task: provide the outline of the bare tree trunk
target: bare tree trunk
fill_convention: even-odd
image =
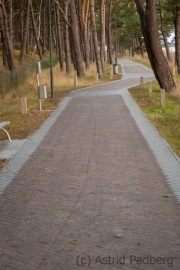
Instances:
[[[60,21],[60,14],[58,6],[56,4],[55,8],[56,12],[56,18],[57,34],[57,41],[58,53],[60,64],[60,70],[63,71],[64,69],[63,59],[62,52],[62,47],[61,36]]]
[[[171,92],[172,90],[175,85],[167,60],[163,53],[158,33],[156,15],[156,1],[154,0],[146,0],[146,9],[142,0],[135,0],[136,5],[141,19],[141,26],[147,51],[152,68],[159,83],[161,88],[166,90],[167,92]]]
[[[2,40],[3,42],[2,33],[1,31],[0,33],[1,36],[2,50],[3,63],[3,67],[6,69],[8,69],[8,64],[6,54],[6,50],[5,52],[4,46]],[[1,17],[0,19],[1,20]],[[1,22],[0,23],[1,25]]]
[[[77,73],[78,77],[84,76],[84,70],[82,58],[80,47],[80,43],[79,38],[78,28],[76,14],[75,4],[74,0],[70,0],[72,1],[69,3],[70,10],[71,26],[72,36],[73,42],[74,52],[76,63]]]
[[[33,9],[32,2],[30,4],[31,15],[33,28],[34,35],[36,42],[37,47],[40,60],[41,58],[42,60],[42,54],[39,42],[39,37],[37,33],[36,23],[35,22]]]
[[[28,29],[29,23],[30,8],[31,0],[27,0],[26,7],[25,20],[23,26],[23,37],[21,46],[20,59],[19,58],[20,64],[24,61],[24,57],[26,52],[26,48],[27,40],[28,33],[29,27]]]
[[[43,13],[42,17],[43,15],[42,24],[42,39],[43,43],[42,48],[42,54],[44,55],[46,52],[46,11],[45,7],[46,9],[45,0],[43,3]]]
[[[101,0],[100,18],[101,31],[100,46],[100,55],[101,61],[102,71],[104,74],[105,70],[105,66],[104,64],[105,58],[105,1],[103,0]]]
[[[178,74],[180,74],[180,5],[178,5],[177,7],[176,5],[175,14],[174,24],[175,26],[175,47],[176,53],[175,51],[176,55],[176,63],[178,71]]]
[[[73,44],[72,31],[70,27],[69,32],[69,37],[70,51],[72,61],[73,67],[74,65],[74,70],[78,71],[77,70],[77,65],[76,61],[74,48]]]
[[[111,15],[112,11],[112,0],[110,0],[109,9],[109,14],[107,24],[107,30],[108,46],[108,56],[110,64],[113,64],[112,47],[112,30],[111,23],[112,19]]]
[[[15,68],[15,66],[13,56],[12,45],[10,41],[8,29],[7,16],[6,11],[4,6],[4,2],[3,4],[1,0],[0,2],[0,21],[1,37],[3,46],[3,50],[5,63],[6,65],[6,59],[7,61],[7,62],[9,70],[14,70]]]
[[[132,48],[132,57],[136,56],[135,55],[135,44],[134,40],[135,42],[134,34],[132,34],[131,42]]]
[[[102,76],[102,70],[101,65],[100,56],[98,48],[98,42],[96,28],[95,18],[94,7],[94,0],[90,0],[90,15],[91,19],[92,33],[93,38],[94,46],[96,61],[97,70],[99,78],[103,77]]]
[[[88,34],[88,21],[89,5],[89,0],[83,0],[82,7],[82,14],[83,30],[83,37],[84,43],[85,59],[86,68],[87,70],[90,66],[90,56],[89,51]]]
[[[24,28],[24,21],[25,15],[26,5],[25,0],[24,0],[20,2],[20,30],[19,41],[22,45],[23,40]]]
[[[166,49],[167,59],[170,61],[172,61],[172,59],[168,43],[167,38],[165,31],[164,22],[164,13],[162,8],[160,8],[160,14],[161,26],[161,30],[163,37],[165,48]]]
[[[13,4],[12,0],[8,0],[9,17],[9,18],[8,22],[9,21],[8,25],[9,29],[9,36],[10,42],[12,45],[12,51],[13,49]]]
[[[65,46],[65,50],[66,66],[66,73],[68,74],[71,70],[71,60],[70,51],[69,36],[69,31],[68,27],[69,28],[66,22],[64,22],[64,34]],[[69,6],[69,4],[67,1],[65,4],[65,14],[68,19]]]

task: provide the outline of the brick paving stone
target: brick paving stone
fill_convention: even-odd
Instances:
[[[30,156],[26,159],[0,197],[0,270],[74,270],[85,268],[96,270],[117,269],[156,269],[160,270],[169,269],[179,270],[180,260],[180,214],[180,206],[167,181],[167,176],[161,168],[155,155],[130,112],[126,98],[122,95],[113,95],[91,96],[90,91],[99,91],[98,87],[94,89],[81,90],[86,92],[86,96],[79,96],[79,92],[73,93],[66,106]],[[117,90],[128,86],[125,81],[104,85],[104,91]],[[146,257],[144,264],[140,262],[140,258]],[[130,85],[137,83],[133,80],[128,80]],[[168,194],[173,194],[168,198],[163,196]],[[153,261],[159,257],[158,264]],[[99,86],[103,93],[103,86]],[[128,65],[132,62],[124,62]],[[135,255],[139,261],[135,261]]]

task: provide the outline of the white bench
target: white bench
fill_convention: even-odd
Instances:
[[[10,142],[11,140],[9,133],[3,128],[3,127],[10,124],[10,122],[8,121],[4,121],[6,122],[0,122],[0,130],[3,130],[7,135]]]

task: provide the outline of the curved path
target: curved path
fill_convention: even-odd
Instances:
[[[153,75],[151,71],[139,64],[126,60],[119,60],[123,71],[123,80],[84,89],[79,91],[71,92],[41,127],[23,145],[3,169],[0,174],[0,270],[72,270],[87,268],[94,270],[119,269],[168,269],[179,270],[180,262],[180,204],[180,186],[179,182],[180,168],[180,161],[168,145],[160,136],[131,98],[127,90],[130,86],[139,84],[139,77],[143,76],[146,81],[153,80]]]

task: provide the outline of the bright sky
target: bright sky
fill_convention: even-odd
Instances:
[[[172,35],[168,38],[168,42],[172,42],[172,38],[173,39],[175,35],[174,36],[174,31],[173,33],[170,34]]]

